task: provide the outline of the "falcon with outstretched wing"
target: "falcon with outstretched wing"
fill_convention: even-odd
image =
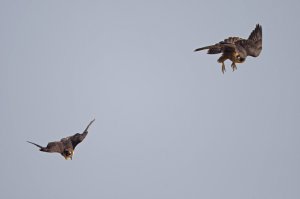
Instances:
[[[236,64],[237,63],[243,63],[246,59],[247,56],[258,57],[262,50],[262,29],[261,25],[257,24],[255,28],[251,33],[248,39],[244,39],[237,37],[230,37],[214,45],[204,47],[196,49],[195,51],[208,50],[207,53],[210,54],[217,54],[222,53],[221,57],[218,60],[219,63],[222,63],[222,71],[224,74],[225,70],[225,66],[224,62],[228,59],[232,61],[231,68],[232,66],[233,71],[237,69]]]
[[[35,143],[28,141],[26,141],[40,148],[40,151],[44,152],[55,153],[60,153],[66,160],[71,159],[72,161],[72,155],[73,157],[75,147],[84,140],[86,136],[88,133],[88,129],[90,126],[95,120],[96,119],[92,120],[83,132],[84,133],[77,133],[72,136],[71,136],[64,138],[63,138],[59,141],[49,142],[46,147],[43,147]]]

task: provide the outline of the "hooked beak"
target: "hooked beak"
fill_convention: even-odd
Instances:
[[[64,156],[65,160],[67,160],[71,159],[72,161],[72,156],[67,157],[69,156],[65,156],[65,158]]]

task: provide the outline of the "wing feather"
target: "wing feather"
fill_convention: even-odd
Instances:
[[[62,153],[64,151],[64,147],[62,142],[58,141],[54,141],[56,142],[49,142],[47,145],[45,152],[47,152],[54,153],[52,152]]]
[[[256,27],[251,33],[248,39],[238,42],[238,45],[241,46],[246,50],[247,54],[247,55],[255,57],[259,56],[262,50],[262,27],[258,24],[257,23]]]
[[[253,30],[249,36],[248,40],[251,40],[255,42],[258,41],[262,40],[262,26],[258,24],[257,24],[254,30]]]
[[[230,37],[226,39],[224,39],[224,41],[219,42],[221,43],[225,43],[230,44],[228,43],[233,44],[234,44],[238,41],[243,39],[242,38],[236,37]]]
[[[220,45],[220,43],[217,43],[217,44],[209,46],[205,46],[205,47],[198,48],[194,50],[195,52],[198,51],[204,50],[208,50],[207,53],[208,54],[217,54],[223,52],[223,47],[224,46]]]
[[[216,54],[224,52],[224,51],[229,52],[235,51],[236,49],[235,43],[238,41],[242,40],[241,38],[237,37],[229,37],[220,42],[215,44],[216,45],[207,46],[196,49],[194,51],[208,50],[207,53],[208,54]]]
[[[219,47],[216,43],[216,45],[207,46],[195,49],[194,51],[197,52],[195,51],[208,50],[208,54],[216,54],[221,52],[221,50],[220,45]],[[210,52],[212,53],[209,53]]]
[[[46,147],[41,146],[35,143],[28,141],[27,142],[36,146],[40,148],[40,151],[52,153],[53,152],[62,153],[63,151],[63,146],[62,142],[57,141],[55,142],[49,142]]]
[[[76,146],[84,140],[88,133],[88,129],[90,126],[95,120],[95,119],[91,121],[86,128],[83,133],[79,134],[81,133],[77,133],[72,136],[69,137],[70,140],[72,144],[74,150]]]

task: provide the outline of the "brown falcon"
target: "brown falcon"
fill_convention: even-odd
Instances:
[[[28,141],[26,141],[40,148],[40,151],[44,152],[55,153],[60,153],[66,160],[71,159],[72,161],[72,155],[73,157],[75,147],[81,142],[82,142],[88,133],[88,129],[90,126],[95,120],[96,119],[92,120],[83,132],[84,133],[77,133],[71,136],[64,138],[63,138],[59,141],[49,142],[46,147],[43,147],[35,143]]]
[[[244,39],[237,37],[230,37],[214,45],[204,47],[196,49],[195,51],[199,51],[208,49],[207,53],[210,54],[217,54],[222,53],[221,57],[218,60],[219,63],[222,63],[222,71],[224,74],[225,70],[225,66],[224,62],[228,59],[232,61],[231,68],[232,66],[233,71],[237,69],[236,64],[237,63],[243,63],[246,59],[247,56],[258,57],[262,49],[262,29],[261,25],[257,24],[255,28],[251,33],[248,39]]]

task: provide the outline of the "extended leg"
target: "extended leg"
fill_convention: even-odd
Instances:
[[[233,70],[233,71],[237,70],[236,64],[233,62],[232,62],[231,66]]]
[[[225,62],[227,58],[223,56],[221,56],[218,60],[219,63],[222,63],[222,72],[224,75],[225,70],[226,71],[224,62]]]
[[[225,71],[226,73],[225,65],[223,61],[222,64],[222,71],[223,75]]]

